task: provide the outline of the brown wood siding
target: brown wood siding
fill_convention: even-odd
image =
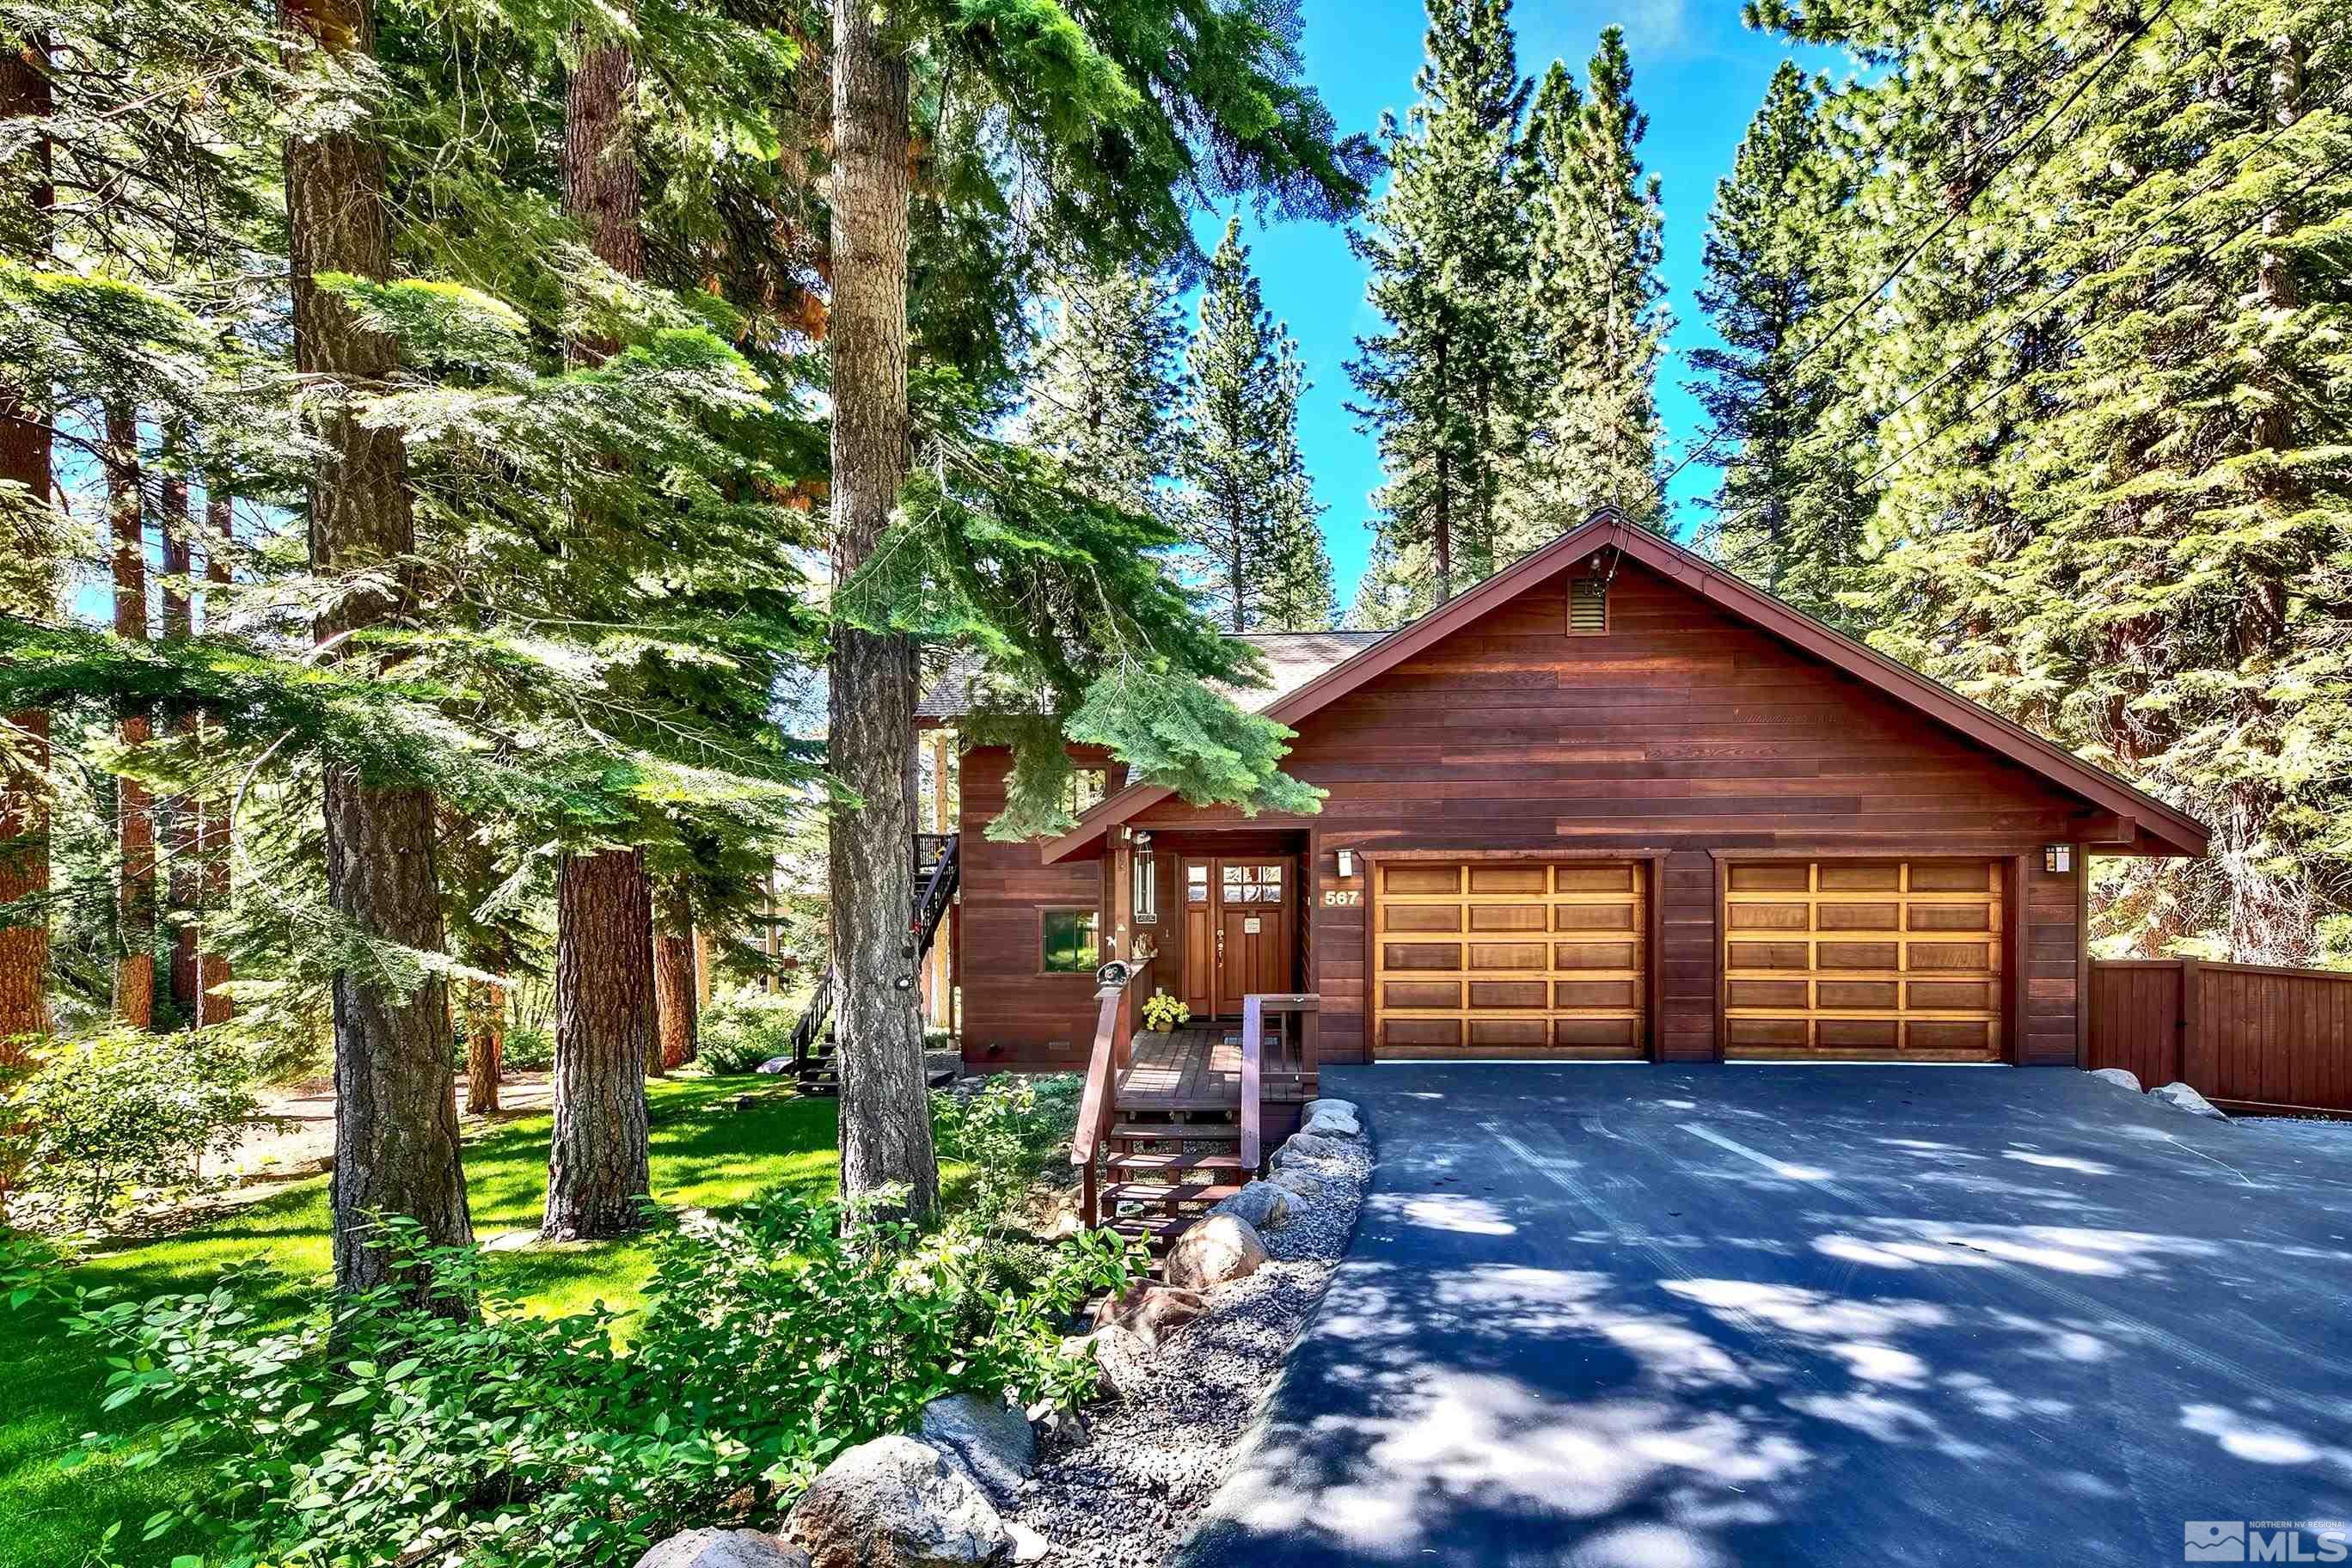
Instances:
[[[1664,1059],[1712,1059],[1717,1055],[1717,871],[1711,851],[1996,859],[2023,868],[2011,939],[2018,953],[2013,1060],[2039,1064],[2075,1059],[2075,876],[2042,871],[2042,846],[2073,839],[2089,810],[2054,786],[1628,560],[1612,584],[1607,635],[1570,636],[1563,576],[1540,584],[1306,720],[1287,766],[1331,794],[1315,818],[1257,818],[1249,827],[1312,827],[1310,982],[1322,996],[1324,1059],[1364,1059],[1368,886],[1337,878],[1337,850],[1574,851],[1664,858],[1657,911],[1656,1054]],[[1171,797],[1135,817],[1158,834],[1244,824],[1235,812],[1191,808]]]
[[[1048,908],[1100,908],[1106,874],[1101,860],[1043,866],[1034,845],[995,842],[985,837],[985,826],[1003,810],[1012,753],[1004,748],[976,748],[963,754],[960,773],[961,880],[959,926],[964,1056],[975,1068],[1015,1067],[1082,1071],[1091,1045],[1097,1009],[1092,975],[1041,973],[1040,911]],[[1072,754],[1081,767],[1108,767],[1116,789],[1125,770],[1097,749],[1076,749]],[[1168,888],[1162,884],[1160,931],[1168,929]]]

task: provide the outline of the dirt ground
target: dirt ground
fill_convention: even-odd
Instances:
[[[264,1092],[260,1097],[260,1115],[268,1120],[256,1124],[218,1171],[247,1184],[314,1174],[325,1168],[334,1152],[334,1092],[331,1079],[320,1078]],[[551,1103],[551,1077],[546,1072],[509,1073],[501,1079],[499,1112],[497,1118],[464,1116],[465,1130],[470,1133],[493,1121],[547,1110]]]

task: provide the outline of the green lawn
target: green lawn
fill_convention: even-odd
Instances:
[[[32,1308],[0,1321],[0,1568],[78,1568],[107,1523],[121,1519],[132,1541],[142,1520],[199,1477],[190,1465],[134,1473],[111,1463],[61,1472],[57,1462],[83,1432],[99,1426],[104,1368],[83,1346],[56,1332],[55,1318]],[[835,1106],[830,1100],[799,1100],[771,1079],[688,1078],[650,1085],[652,1173],[656,1196],[666,1205],[723,1209],[775,1185],[828,1196],[837,1175]],[[133,1298],[205,1289],[223,1268],[260,1256],[294,1279],[322,1276],[329,1268],[326,1178],[318,1176],[186,1233],[102,1252],[75,1271],[81,1282],[111,1285]],[[495,1255],[496,1270],[536,1310],[558,1312],[602,1301],[625,1312],[637,1306],[653,1252],[649,1240],[626,1240]],[[537,1226],[543,1196],[549,1117],[540,1113],[502,1122],[469,1140],[464,1155],[471,1211],[478,1237]],[[280,1322],[289,1320],[299,1302],[282,1287],[259,1299]],[[736,1110],[728,1103],[747,1091],[760,1097],[751,1110]],[[945,1172],[952,1192],[961,1172]]]

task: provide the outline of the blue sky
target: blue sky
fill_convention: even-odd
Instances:
[[[1645,168],[1661,175],[1665,219],[1664,271],[1676,323],[1660,374],[1659,397],[1673,461],[1706,421],[1681,384],[1691,374],[1681,354],[1713,341],[1694,295],[1703,275],[1701,251],[1716,182],[1729,172],[1736,148],[1777,64],[1792,55],[1814,71],[1836,65],[1824,50],[1792,51],[1781,38],[1743,29],[1734,0],[1521,0],[1514,13],[1522,75],[1538,78],[1555,57],[1566,61],[1580,80],[1602,26],[1623,26],[1634,68],[1634,95],[1651,121],[1642,151]],[[1381,479],[1377,453],[1343,406],[1351,391],[1344,368],[1356,339],[1378,322],[1365,298],[1366,275],[1338,226],[1293,223],[1247,230],[1269,310],[1290,325],[1312,382],[1301,408],[1302,446],[1319,498],[1342,608],[1350,603],[1370,547],[1370,494]],[[1344,131],[1373,131],[1384,109],[1403,116],[1422,59],[1425,16],[1419,0],[1303,0],[1305,66]],[[1716,470],[1694,463],[1671,486],[1684,530],[1696,519],[1691,500],[1712,489]],[[1225,215],[1203,214],[1196,226],[1204,246],[1213,246]]]

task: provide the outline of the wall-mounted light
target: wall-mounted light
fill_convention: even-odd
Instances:
[[[2074,847],[2069,844],[2046,844],[2044,851],[2044,869],[2052,873],[2064,873],[2072,870],[2074,862]]]
[[[1343,848],[1337,851],[1338,875],[1343,879],[1351,878],[1356,875],[1356,858],[1354,851]]]

